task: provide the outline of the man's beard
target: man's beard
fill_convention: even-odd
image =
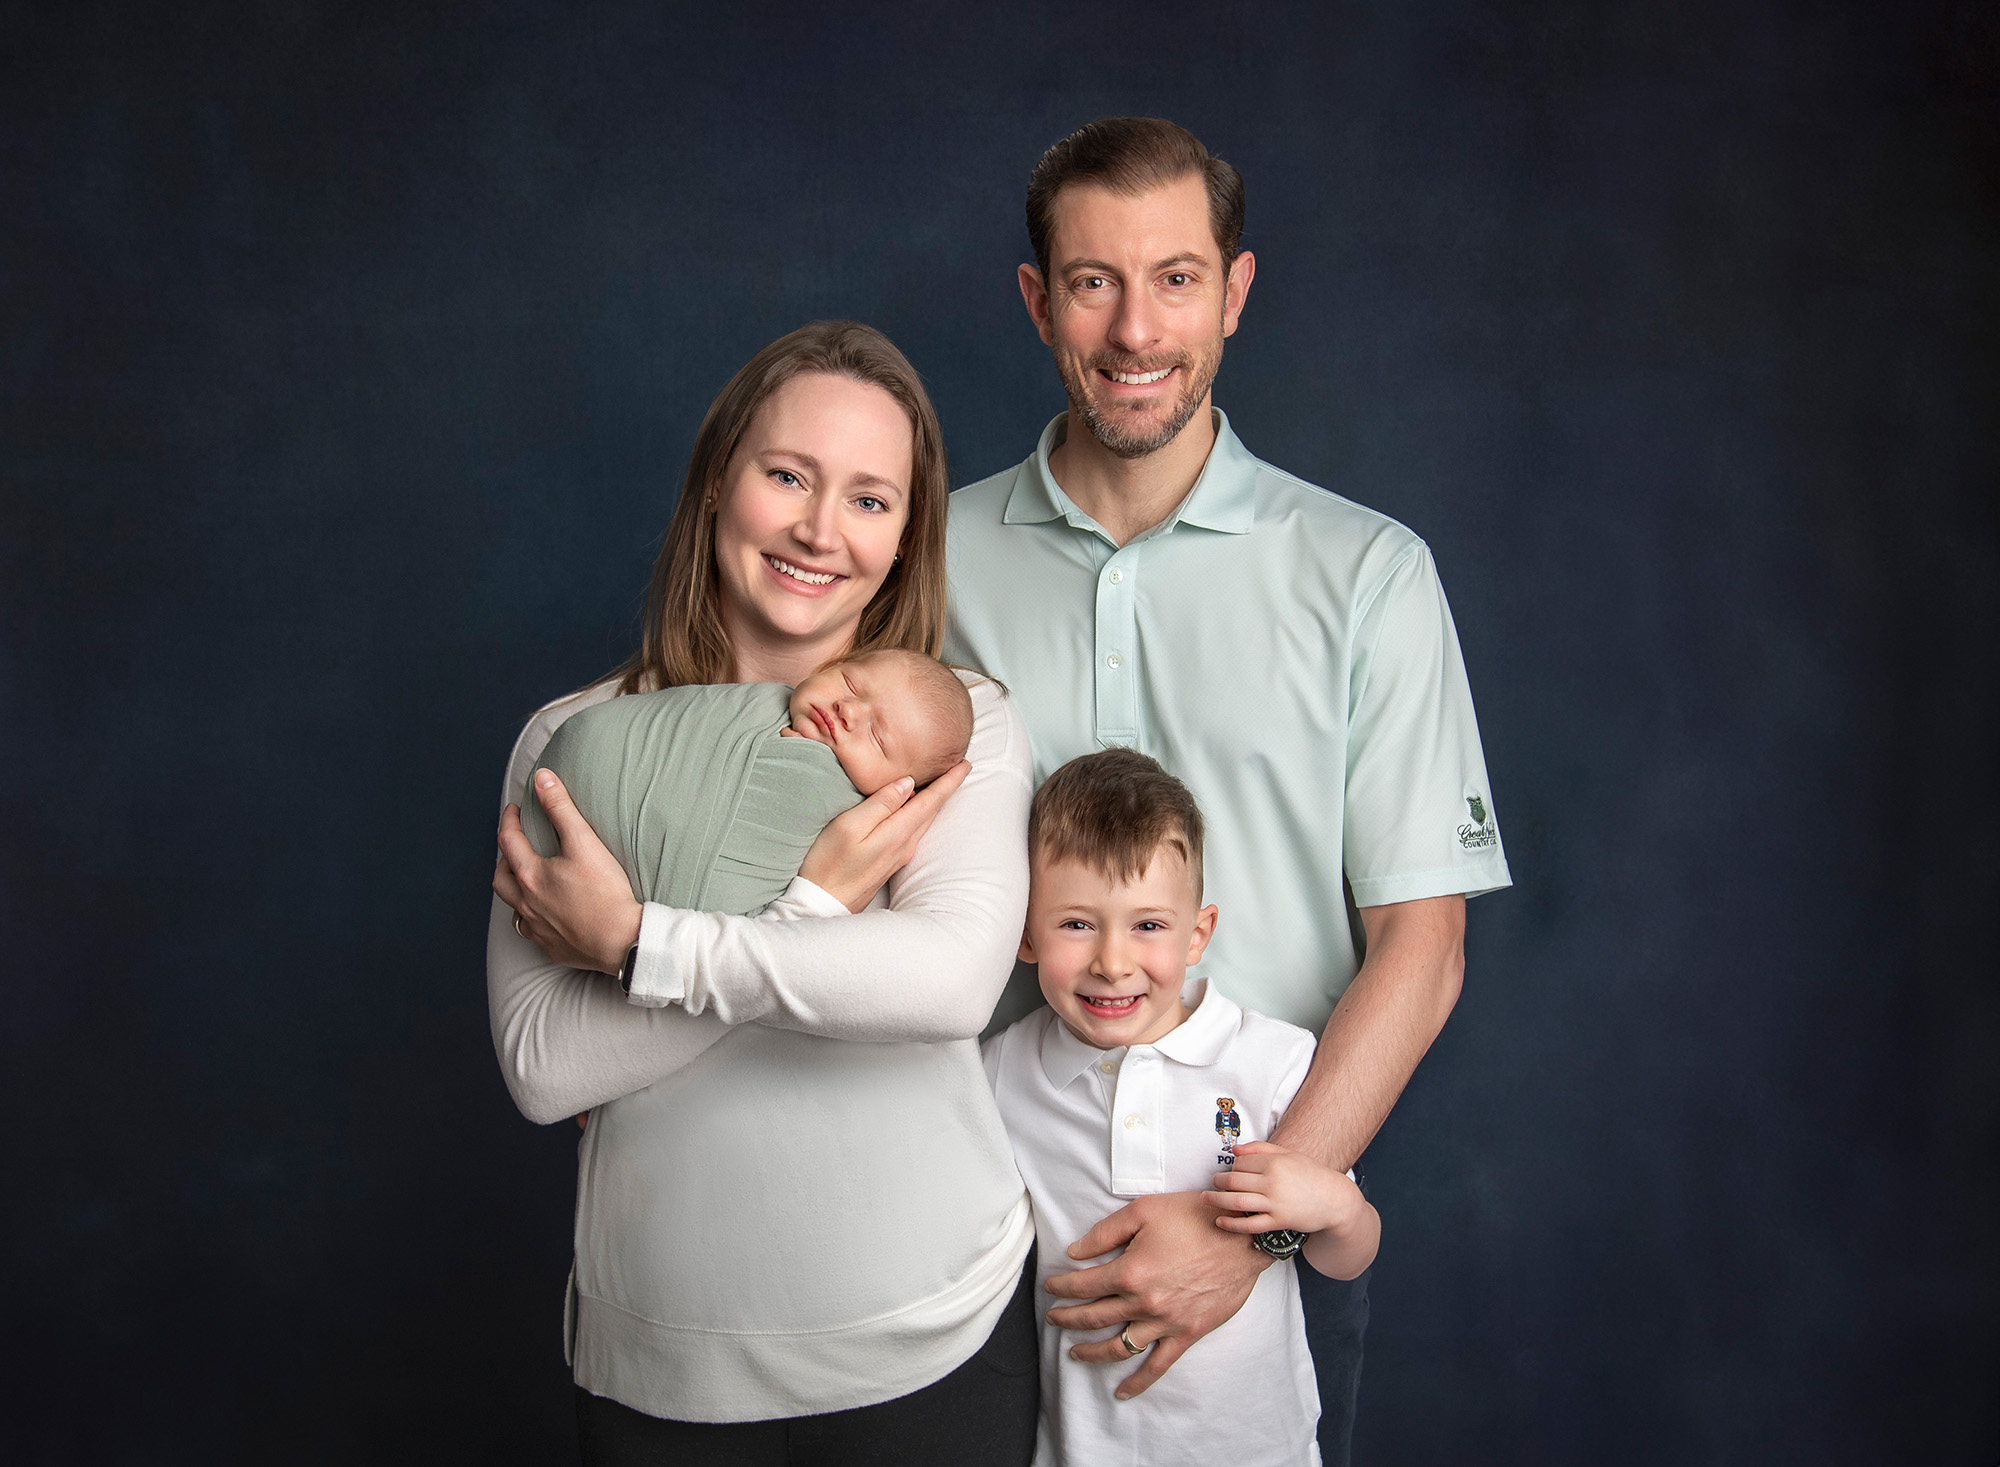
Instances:
[[[1116,353],[1097,353],[1080,365],[1059,350],[1054,353],[1059,375],[1066,390],[1072,412],[1107,451],[1122,459],[1137,459],[1156,452],[1174,439],[1189,423],[1207,395],[1219,368],[1223,346],[1219,336],[1212,349],[1195,358],[1187,355],[1151,359],[1129,358]],[[1153,428],[1128,427],[1099,407],[1086,390],[1099,370],[1145,374],[1165,367],[1180,367],[1183,388],[1166,420]]]

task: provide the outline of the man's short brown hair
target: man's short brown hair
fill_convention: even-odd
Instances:
[[[1061,189],[1073,183],[1092,183],[1131,197],[1191,175],[1201,175],[1206,186],[1211,230],[1220,249],[1225,274],[1239,253],[1244,217],[1244,184],[1237,168],[1212,155],[1194,134],[1172,122],[1156,118],[1122,117],[1102,119],[1085,125],[1047,150],[1031,174],[1026,201],[1027,226],[1038,269],[1048,280],[1055,202]]]
[[[1189,789],[1150,757],[1129,748],[1112,748],[1071,760],[1053,773],[1035,795],[1029,817],[1030,855],[1048,861],[1074,861],[1092,868],[1115,882],[1138,880],[1163,848],[1177,852],[1188,870],[1198,902],[1202,891],[1203,820]]]

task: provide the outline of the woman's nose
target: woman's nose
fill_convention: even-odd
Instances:
[[[815,495],[805,508],[805,512],[795,524],[793,534],[801,543],[818,553],[828,553],[838,547],[839,541],[836,519],[838,505],[831,495]]]

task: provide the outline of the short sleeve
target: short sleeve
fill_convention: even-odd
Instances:
[[[1275,1134],[1285,1114],[1307,1076],[1316,1051],[1316,1041],[1310,1033],[1290,1025],[1282,1025],[1286,1032],[1280,1045],[1280,1057],[1276,1067],[1277,1081],[1271,1093],[1267,1126],[1263,1134],[1266,1138]],[[1281,1021],[1267,1020],[1275,1025]]]
[[[1466,674],[1451,614],[1427,546],[1418,541],[1399,558],[1361,614],[1349,682],[1349,734],[1343,859],[1356,906],[1365,907],[1460,893],[1476,895],[1511,885]]]

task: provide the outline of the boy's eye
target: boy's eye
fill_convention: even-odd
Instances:
[[[1164,924],[1156,921],[1148,920],[1136,924],[1136,929],[1143,932],[1152,932],[1164,930]]]
[[[1060,930],[1071,931],[1085,931],[1089,930],[1088,924],[1080,919],[1067,919],[1058,924]]]

